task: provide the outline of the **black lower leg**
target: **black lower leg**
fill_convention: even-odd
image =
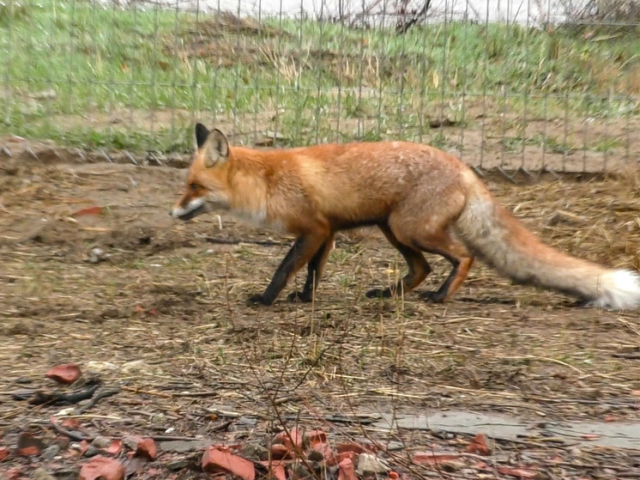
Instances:
[[[452,283],[458,274],[460,261],[456,258],[439,251],[433,251],[429,253],[435,253],[440,255],[447,259],[452,264],[452,270],[448,276],[437,291],[431,291],[425,292],[420,295],[420,297],[433,303],[442,303],[447,296]]]
[[[299,256],[302,255],[304,248],[304,238],[297,239],[283,260],[278,267],[270,283],[263,294],[257,294],[253,295],[249,298],[249,302],[258,304],[271,305],[285,286],[289,277],[294,269]]]
[[[294,301],[309,302],[312,300],[313,294],[318,283],[322,266],[326,253],[326,249],[330,247],[329,242],[325,242],[308,263],[308,271],[305,283],[301,292],[297,291],[292,292],[288,297],[288,301]]]

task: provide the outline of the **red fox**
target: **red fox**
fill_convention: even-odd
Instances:
[[[397,284],[367,291],[366,297],[389,297],[415,289],[432,270],[422,252],[441,255],[452,265],[451,272],[437,291],[424,293],[423,297],[433,302],[447,302],[461,286],[477,257],[516,283],[554,290],[577,298],[582,305],[621,309],[636,308],[640,303],[640,276],[634,271],[608,268],[567,255],[543,243],[500,205],[470,167],[454,156],[427,145],[395,141],[320,145],[302,148],[266,151],[230,146],[224,134],[198,123],[195,128],[196,151],[189,170],[186,190],[171,212],[172,217],[187,220],[215,208],[224,208],[260,226],[278,228],[296,236],[296,240],[263,293],[251,296],[249,302],[271,305],[297,271],[306,264],[308,271],[303,289],[288,296],[289,301],[310,301],[318,284],[337,231],[366,226],[377,226],[408,263],[408,272]]]

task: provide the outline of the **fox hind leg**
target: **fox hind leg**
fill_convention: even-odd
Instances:
[[[448,300],[454,295],[464,282],[474,262],[474,257],[470,255],[464,246],[451,239],[448,233],[444,232],[439,235],[420,239],[414,242],[421,250],[430,253],[439,255],[447,259],[452,266],[450,273],[437,291],[424,292],[419,296],[433,303],[442,303]]]
[[[378,288],[367,291],[365,295],[369,298],[377,298],[375,297],[389,298],[400,293],[405,294],[417,287],[428,275],[431,271],[431,267],[419,250],[400,242],[389,227],[385,225],[378,226],[387,239],[401,254],[404,258],[409,268],[408,273],[396,284],[383,289]]]

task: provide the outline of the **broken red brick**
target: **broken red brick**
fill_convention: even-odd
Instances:
[[[202,459],[202,466],[203,470],[209,473],[230,473],[235,476],[240,477],[244,480],[255,480],[255,468],[252,462],[236,455],[231,454],[228,449],[220,447],[209,447],[205,452]]]
[[[513,468],[505,466],[498,466],[498,473],[511,476],[518,477],[522,479],[533,479],[538,477],[538,472],[535,470],[526,469],[522,468]]]
[[[354,452],[350,451],[345,451],[347,452],[338,453],[337,457],[335,459],[335,463],[339,463],[345,459],[351,459],[354,464],[357,458],[358,458],[358,454]]]
[[[27,457],[32,456],[37,456],[40,452],[40,451],[37,446],[31,446],[25,447],[18,450],[18,455]]]
[[[63,420],[61,424],[60,425],[65,428],[69,428],[75,430],[79,429],[80,427],[80,422],[76,419],[70,418],[66,418],[68,419]],[[53,419],[52,422],[53,424]]]
[[[98,215],[102,213],[103,209],[103,207],[95,206],[86,208],[77,211],[72,214],[72,217],[76,217],[86,215]]]
[[[467,447],[465,452],[475,454],[486,456],[490,454],[490,450],[487,444],[485,435],[480,433],[475,436],[471,443]]]
[[[278,460],[295,457],[295,454],[288,449],[285,445],[279,444],[274,444],[271,448],[271,457],[276,460]]]
[[[303,440],[302,436],[295,427],[288,432],[285,431],[281,432],[276,436],[276,440],[277,440],[290,450],[296,450],[296,447],[299,448],[302,446]]]
[[[58,365],[50,369],[45,375],[46,377],[51,379],[59,383],[66,384],[70,384],[75,382],[81,376],[81,372],[78,366],[74,364],[61,364],[63,365]]]
[[[338,445],[337,448],[338,453],[351,452],[358,454],[367,453],[373,453],[371,450],[358,443],[353,442],[351,443],[347,443]]]
[[[306,433],[305,438],[305,443],[313,447],[315,444],[320,443],[327,444],[327,438],[326,434],[323,430],[317,429],[318,430],[313,430]]]
[[[351,459],[347,458],[339,462],[339,467],[338,480],[358,480],[355,471],[354,465]]]
[[[286,480],[286,473],[285,468],[286,464],[291,463],[291,461],[281,460],[273,460],[271,461],[261,461],[257,463],[259,463],[267,468],[271,471],[272,476],[279,480]]]
[[[461,455],[453,453],[444,453],[422,452],[416,452],[412,458],[412,462],[416,464],[436,464],[458,460],[460,459]]]
[[[17,442],[17,451],[18,455],[27,457],[34,456],[38,455],[46,446],[44,442],[40,439],[35,437],[29,432],[24,432],[19,435]]]
[[[82,440],[79,445],[79,447],[81,455],[85,455],[84,454],[87,450],[89,446],[89,442],[86,440]]]
[[[157,448],[155,443],[153,439],[149,438],[145,438],[138,441],[136,449],[136,455],[139,456],[148,458],[152,460],[155,460],[157,456]]]
[[[116,439],[117,440],[113,440],[111,444],[105,449],[106,452],[112,455],[118,455],[122,450],[122,443],[120,440]]]
[[[91,459],[91,461],[83,465],[80,472],[80,480],[94,480],[98,479],[103,480],[120,480],[124,479],[125,473],[125,468],[121,463],[114,459],[101,456],[96,456]]]
[[[4,472],[5,476],[6,474],[6,479],[9,480],[17,480],[23,477],[21,477],[22,469],[21,467],[13,467]]]
[[[331,446],[326,443],[317,442],[312,445],[312,451],[317,452],[321,455],[323,459],[329,466],[333,466],[339,462],[338,457],[334,451]]]

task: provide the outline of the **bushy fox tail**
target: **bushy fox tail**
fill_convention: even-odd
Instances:
[[[614,309],[635,309],[640,303],[640,275],[633,271],[620,269],[610,269],[589,261],[579,259],[563,253],[543,243],[504,208],[496,203],[492,196],[476,177],[468,176],[466,180],[468,191],[465,207],[454,226],[457,235],[473,255],[481,259],[490,266],[516,283],[546,288],[579,298],[589,305]]]

